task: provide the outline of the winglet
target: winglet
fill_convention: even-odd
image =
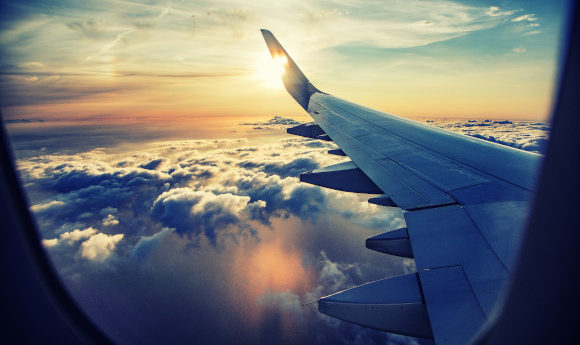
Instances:
[[[309,81],[287,53],[275,37],[269,30],[261,29],[261,32],[264,38],[268,48],[274,60],[284,68],[284,72],[282,76],[283,83],[290,94],[305,110],[307,110],[311,95],[317,92],[321,92],[309,82]]]

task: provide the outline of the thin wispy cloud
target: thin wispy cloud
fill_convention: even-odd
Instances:
[[[100,29],[100,27],[104,22],[100,19],[92,19],[85,21],[77,21],[66,23],[66,26],[70,29],[74,31],[80,32],[85,38],[92,39],[97,39],[101,38],[103,33]]]
[[[513,22],[517,22],[526,21],[530,22],[537,21],[538,19],[535,14],[526,14],[519,16],[511,20]]]
[[[525,35],[529,35],[527,36],[533,35],[537,35],[542,33],[542,31],[540,30],[531,30],[533,31],[529,31],[525,33],[523,34]]]
[[[112,41],[104,45],[95,55],[91,55],[85,58],[85,61],[90,61],[96,58],[102,57],[103,54],[107,52],[114,47],[127,35],[135,31],[133,30],[127,30],[117,35],[115,39]],[[110,61],[108,59],[104,61]]]
[[[490,16],[494,17],[503,16],[508,16],[516,12],[515,10],[502,10],[497,6],[490,6],[486,11],[485,13]]]

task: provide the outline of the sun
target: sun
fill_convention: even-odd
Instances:
[[[284,55],[278,55],[270,58],[267,54],[258,58],[254,66],[254,71],[253,78],[261,82],[262,86],[269,89],[283,89],[282,77],[285,72],[285,67],[288,63],[288,58]]]

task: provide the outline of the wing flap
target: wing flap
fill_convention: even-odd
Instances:
[[[288,128],[286,133],[309,138],[316,138],[326,133],[316,124],[311,122]]]
[[[300,174],[300,181],[336,190],[358,193],[377,194],[382,192],[376,184],[361,170],[351,161],[344,162]]]
[[[393,277],[369,283],[328,296],[320,299],[318,303],[319,311],[328,315],[364,326],[394,333],[426,338],[432,338],[433,334],[423,299],[417,273],[410,274]]]
[[[403,228],[391,231],[368,238],[365,242],[366,247],[372,250],[392,255],[410,258],[413,258],[413,255],[410,240],[408,235],[407,228]]]
[[[340,149],[330,149],[332,150],[328,150],[328,153],[333,155],[342,156],[346,156],[346,154]]]
[[[509,272],[488,242],[462,206],[450,206],[423,210],[405,213],[405,218],[413,252],[418,271],[445,267],[460,266],[463,270],[478,302],[486,317],[490,315],[498,299]]]
[[[461,345],[468,344],[486,320],[485,316],[479,305],[468,280],[460,266],[454,266],[418,272],[435,340],[437,344],[452,345]]]

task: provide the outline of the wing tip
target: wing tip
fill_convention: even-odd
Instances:
[[[271,31],[267,29],[260,29],[260,31],[263,37],[266,41],[267,44],[268,42],[268,40],[273,38],[274,40],[275,38],[275,37]]]
[[[321,91],[312,85],[283,47],[273,34],[268,29],[260,29],[269,51],[273,58],[275,58],[281,55],[285,56],[287,62],[284,66],[285,73],[282,77],[282,80],[287,90],[294,99],[307,111],[311,95]]]

